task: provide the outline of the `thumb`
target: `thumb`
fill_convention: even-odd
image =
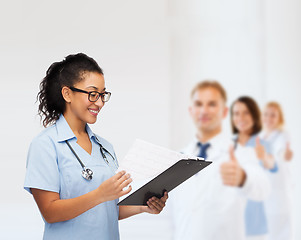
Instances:
[[[234,147],[232,144],[229,148],[229,154],[231,163],[232,162],[237,162],[237,160],[234,153]]]
[[[260,143],[260,139],[257,135],[256,140],[256,147],[260,146],[261,144]]]
[[[290,148],[290,142],[287,142],[286,145],[286,150],[289,150]]]

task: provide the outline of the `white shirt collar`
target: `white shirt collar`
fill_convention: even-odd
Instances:
[[[210,147],[208,149],[208,158],[215,157],[213,156],[218,155],[222,152],[228,152],[231,143],[231,137],[226,134],[222,132],[212,138],[208,141],[205,143],[210,143]],[[197,155],[199,151],[198,143],[199,141],[196,135],[195,135],[192,142],[191,142],[190,146],[187,150],[195,155]]]

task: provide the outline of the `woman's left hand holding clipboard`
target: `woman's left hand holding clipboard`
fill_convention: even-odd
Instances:
[[[168,194],[166,191],[163,196],[159,200],[157,197],[153,197],[148,200],[147,202],[147,206],[141,206],[143,212],[146,212],[152,214],[158,214],[162,211],[165,206],[165,204],[168,198]]]

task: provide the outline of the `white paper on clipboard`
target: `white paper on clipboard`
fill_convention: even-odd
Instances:
[[[128,152],[123,160],[119,162],[119,167],[117,171],[125,170],[126,172],[131,174],[131,178],[135,181],[146,180],[144,179],[152,178],[156,176],[174,164],[181,159],[196,159],[196,157],[180,153],[139,139],[136,139],[134,143]],[[202,159],[201,157],[197,159]]]

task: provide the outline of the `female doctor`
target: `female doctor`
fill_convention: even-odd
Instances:
[[[44,239],[110,239],[114,240],[119,239],[118,219],[122,219],[144,212],[157,214],[161,212],[168,197],[166,192],[161,199],[153,197],[147,202],[148,206],[117,206],[118,198],[130,192],[132,188],[130,175],[122,171],[115,174],[118,165],[115,153],[111,144],[104,139],[94,134],[88,125],[96,122],[98,114],[106,102],[110,99],[111,93],[106,90],[103,71],[93,59],[83,53],[67,56],[63,61],[53,63],[47,71],[45,76],[40,85],[40,91],[38,95],[39,103],[39,112],[45,128],[32,142],[29,149],[27,161],[27,167],[24,188],[32,194],[39,208],[45,223]]]
[[[263,113],[263,125],[264,129],[260,136],[270,144],[272,152],[279,167],[277,174],[270,175],[270,178],[272,189],[270,197],[265,201],[265,207],[267,215],[269,231],[270,232],[269,240],[290,240],[294,239],[293,232],[294,232],[293,211],[293,183],[291,173],[291,168],[290,164],[292,160],[293,153],[289,145],[288,133],[284,129],[284,115],[280,104],[276,102],[268,102],[265,107]]]
[[[232,132],[236,134],[235,139],[236,144],[239,144],[246,147],[254,148],[256,155],[261,166],[268,170],[271,173],[276,174],[278,168],[274,158],[271,154],[268,144],[264,141],[259,139],[258,135],[262,128],[261,119],[261,114],[258,106],[255,100],[247,96],[241,96],[231,105],[231,118]],[[266,240],[268,236],[268,225],[265,210],[264,202],[258,201],[248,200],[245,211],[245,220],[246,240]]]

